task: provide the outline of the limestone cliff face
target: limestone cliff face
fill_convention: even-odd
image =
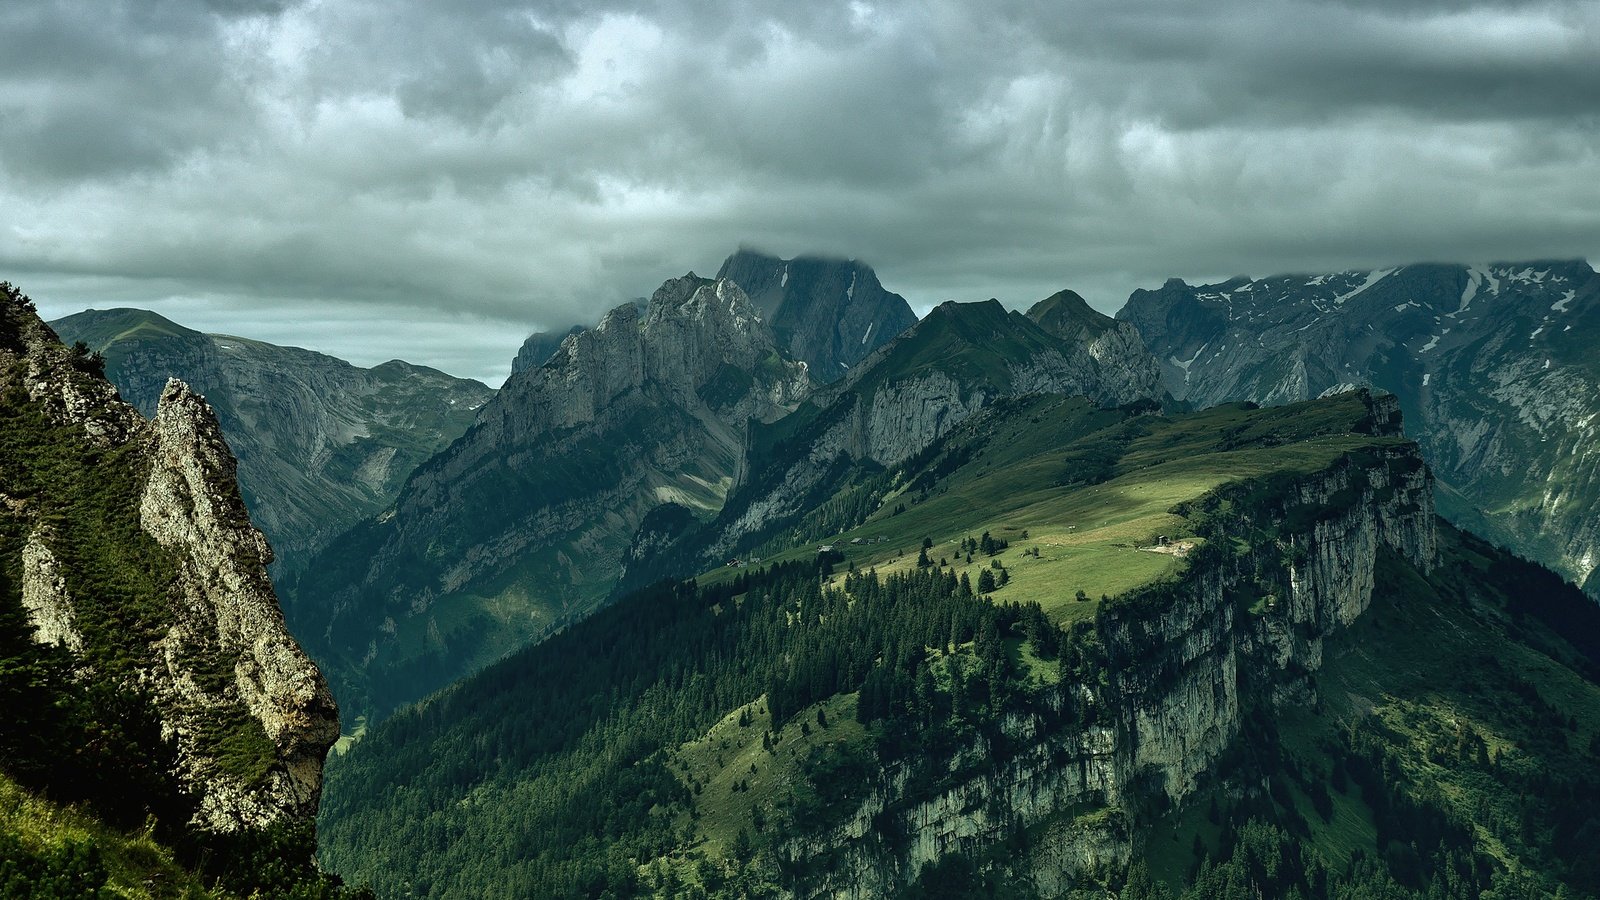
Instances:
[[[1100,368],[1100,380],[1116,395],[1135,397],[1159,397],[1162,391],[1160,366],[1146,346],[1137,329],[1130,323],[1120,322],[1093,309],[1076,292],[1065,290],[1041,301],[1028,310],[1027,316],[1044,330],[1070,343],[1083,345]]]
[[[1372,385],[1397,395],[1413,435],[1445,488],[1440,497],[1446,515],[1584,584],[1600,567],[1600,443],[1600,354],[1600,276],[1583,260],[1478,265],[1422,265],[1375,271],[1233,280],[1221,284],[1192,286],[1175,279],[1156,291],[1136,291],[1117,317],[1136,328],[1160,361],[1166,389],[1202,407],[1225,401],[1292,402],[1359,385]],[[1600,579],[1593,579],[1590,592],[1600,597]]]
[[[209,405],[177,380],[164,386],[154,420],[146,420],[94,371],[93,363],[71,353],[17,298],[7,297],[0,333],[0,373],[0,392],[51,427],[73,429],[66,438],[53,431],[48,440],[86,443],[107,463],[104,472],[41,470],[47,478],[128,479],[106,487],[111,506],[98,511],[68,510],[66,516],[93,515],[88,527],[108,529],[112,560],[149,559],[152,571],[110,575],[131,589],[110,595],[84,592],[84,566],[88,550],[69,544],[60,513],[50,508],[55,494],[69,494],[67,486],[5,505],[6,533],[26,533],[20,575],[22,600],[39,640],[71,650],[80,678],[115,680],[150,697],[164,736],[175,744],[179,779],[199,802],[194,824],[217,831],[312,820],[319,802],[323,758],[338,734],[337,710],[319,671],[288,633],[265,567],[273,552],[248,517],[235,480],[236,464]],[[10,490],[9,480],[41,477],[31,473],[0,473],[0,496]],[[120,504],[134,502],[123,520]],[[116,531],[124,521],[133,532]]]
[[[816,257],[802,257],[786,260],[744,248],[726,259],[717,277],[738,284],[750,297],[763,319],[771,325],[779,342],[791,357],[806,362],[816,382],[823,383],[834,381],[867,356],[915,324],[917,318],[903,297],[885,290],[872,269],[859,261]]]
[[[1103,684],[1060,684],[1047,699],[1045,712],[1010,716],[1002,726],[1014,749],[985,765],[992,748],[980,743],[953,759],[937,790],[909,790],[906,773],[894,766],[882,772],[879,785],[843,824],[822,834],[796,835],[782,846],[782,856],[805,875],[794,896],[867,898],[886,895],[915,878],[922,866],[952,852],[974,853],[1003,841],[1014,827],[1038,828],[1042,837],[1029,860],[1016,862],[1044,897],[1061,892],[1075,875],[1106,871],[1127,862],[1142,800],[1158,794],[1181,806],[1237,736],[1248,704],[1285,702],[1309,690],[1304,676],[1320,667],[1322,639],[1349,625],[1369,607],[1379,553],[1394,552],[1425,572],[1436,563],[1432,479],[1413,445],[1397,442],[1379,453],[1349,457],[1321,472],[1276,482],[1266,491],[1244,484],[1218,493],[1236,503],[1237,517],[1223,524],[1224,534],[1258,539],[1269,523],[1276,539],[1241,552],[1200,551],[1176,584],[1141,591],[1103,607],[1095,628],[1108,660]],[[1244,697],[1245,683],[1272,685],[1266,696]],[[891,843],[876,836],[886,832],[900,836]]]
[[[35,630],[35,639],[41,643],[60,645],[74,652],[83,650],[83,639],[75,625],[72,607],[61,565],[50,548],[50,531],[42,527],[30,535],[23,551],[22,603]]]
[[[529,335],[524,341],[513,360],[511,369],[513,374],[528,369],[538,367],[548,361],[559,348],[563,340],[567,337],[585,330],[582,325],[574,325],[564,331],[538,331]]]
[[[663,283],[643,312],[631,302],[609,311],[597,326],[568,335],[546,363],[514,373],[461,440],[417,470],[391,510],[335,544],[295,588],[300,605],[323,611],[315,626],[330,655],[355,661],[343,674],[355,693],[368,691],[377,712],[422,696],[511,648],[597,608],[616,580],[630,538],[652,508],[670,502],[705,516],[720,507],[739,463],[750,422],[775,419],[794,407],[811,388],[805,365],[787,358],[746,294],[735,283],[699,278],[692,273]]]
[[[781,427],[788,436],[776,448],[750,453],[730,503],[716,522],[701,559],[712,562],[751,538],[799,514],[822,495],[843,467],[862,463],[891,468],[916,454],[998,399],[1041,392],[1086,397],[1104,406],[1157,401],[1161,395],[1152,358],[1113,325],[1089,335],[1073,331],[1071,340],[1061,339],[1019,313],[1006,311],[997,301],[970,304],[944,303],[904,334],[857,365],[843,380],[817,393]],[[1094,354],[1097,345],[1105,356],[1104,362]],[[1130,356],[1120,356],[1119,346],[1129,350]]]
[[[288,632],[265,566],[273,554],[263,534],[252,526],[235,486],[236,464],[206,401],[175,380],[165,387],[143,446],[153,461],[140,503],[141,527],[172,554],[178,565],[178,616],[157,647],[161,660],[150,676],[165,707],[173,711],[168,725],[183,745],[189,732],[202,729],[212,707],[241,703],[263,730],[277,759],[253,784],[223,771],[198,748],[179,754],[193,778],[206,784],[200,812],[210,826],[220,830],[314,817],[320,795],[322,762],[339,733],[337,710],[323,677]],[[198,649],[232,662],[232,679],[211,690],[202,689],[186,665]]]
[[[279,557],[274,567],[281,575],[294,572],[339,532],[390,504],[410,471],[464,432],[493,391],[483,384],[396,360],[366,369],[320,353],[225,335],[203,334],[141,309],[91,310],[56,321],[53,326],[67,344],[79,340],[105,356],[107,375],[127,402],[152,417],[169,378],[178,378],[209,399],[239,464],[238,481],[254,522],[268,535]]]

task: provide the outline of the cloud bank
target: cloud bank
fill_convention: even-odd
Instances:
[[[368,364],[397,356],[498,383],[527,331],[585,321],[691,267],[705,274],[741,242],[786,255],[821,252],[864,258],[915,305],[994,296],[1016,307],[1070,286],[1109,312],[1134,288],[1163,280],[1448,261],[1600,254],[1600,3],[1295,0],[860,3],[409,0],[12,0],[0,19],[0,276],[21,284],[51,314],[122,304],[152,307],[187,325],[313,347]]]

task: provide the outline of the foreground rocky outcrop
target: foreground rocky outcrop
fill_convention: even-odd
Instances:
[[[1135,851],[1145,810],[1182,806],[1238,737],[1249,708],[1311,701],[1324,640],[1357,621],[1372,601],[1379,555],[1391,552],[1425,574],[1437,561],[1432,478],[1413,443],[1398,442],[1345,457],[1324,471],[1232,486],[1216,491],[1194,509],[1214,516],[1212,537],[1176,582],[1145,587],[1104,607],[1094,626],[1094,640],[1103,650],[1103,680],[1081,683],[1066,681],[1048,691],[1038,712],[1008,715],[1002,723],[1005,747],[982,743],[956,755],[932,792],[904,766],[890,766],[852,814],[826,832],[786,836],[779,853],[794,896],[866,898],[891,895],[918,876],[925,865],[957,853],[976,859],[1025,828],[1035,835],[1027,860],[1007,860],[1011,870],[1026,873],[1042,896],[1054,896],[1078,879],[1122,871]],[[1376,399],[1380,414],[1393,398]]]
[[[147,420],[100,375],[98,358],[67,349],[8,285],[0,315],[0,400],[7,418],[8,467],[0,473],[0,559],[10,568],[35,640],[67,651],[80,681],[99,682],[149,705],[163,739],[170,742],[177,784],[194,803],[193,826],[221,833],[279,825],[308,825],[318,809],[323,759],[339,732],[336,706],[320,673],[288,632],[266,569],[272,549],[250,520],[236,483],[236,465],[210,405],[179,381],[166,383],[152,419]]]
[[[1135,291],[1117,318],[1136,327],[1161,363],[1165,388],[1200,408],[1232,399],[1282,404],[1364,384],[1396,394],[1412,432],[1440,480],[1442,509],[1447,516],[1561,572],[1600,597],[1600,517],[1594,513],[1600,501],[1600,357],[1600,276],[1582,260],[1483,265],[1419,265],[1387,270],[1233,280],[1194,287],[1174,278],[1157,291]]]
[[[68,345],[79,340],[105,357],[107,375],[127,402],[152,418],[169,378],[177,378],[208,399],[238,460],[240,490],[254,522],[267,534],[279,557],[273,568],[279,574],[293,574],[336,535],[390,504],[413,469],[462,434],[493,391],[483,384],[396,360],[366,369],[320,353],[231,336],[199,333],[142,309],[91,310],[58,320],[51,325]]]
[[[598,326],[568,335],[548,362],[513,374],[463,438],[416,471],[389,512],[355,529],[328,549],[294,589],[300,608],[320,610],[311,632],[329,659],[339,660],[347,691],[377,714],[422,696],[540,634],[592,612],[611,590],[630,537],[651,509],[670,501],[705,516],[720,508],[740,461],[750,421],[772,421],[795,407],[811,388],[805,365],[788,358],[743,290],[732,282],[689,275],[666,281],[642,313],[635,303],[609,311]]]

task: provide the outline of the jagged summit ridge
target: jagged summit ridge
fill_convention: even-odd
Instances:
[[[710,564],[780,527],[820,497],[828,496],[854,465],[893,467],[917,454],[999,399],[1039,393],[1086,397],[1104,407],[1160,401],[1156,364],[1137,339],[1112,326],[1094,340],[1058,338],[1021,313],[1007,310],[996,300],[972,303],[943,302],[903,334],[862,361],[842,379],[818,391],[787,418],[753,433],[752,446],[728,503],[702,533],[686,538],[699,564]],[[644,577],[657,562],[630,560],[630,580]],[[1090,349],[1110,335],[1114,341],[1102,343],[1103,363]],[[683,555],[681,548],[665,555]]]
[[[743,247],[725,260],[716,278],[737,282],[747,293],[791,357],[808,363],[815,380],[830,382],[916,322],[916,316],[902,296],[884,290],[874,270],[859,261],[813,256],[784,259]]]
[[[371,698],[377,714],[438,687],[518,644],[592,611],[611,592],[628,540],[651,508],[673,502],[708,516],[720,508],[740,465],[750,422],[775,420],[798,404],[811,387],[806,365],[787,356],[743,288],[726,279],[706,279],[691,272],[664,282],[643,310],[631,302],[608,311],[596,326],[567,335],[545,363],[513,373],[463,438],[416,471],[391,510],[337,542],[294,590],[300,604],[325,611],[313,629],[329,637],[328,654],[352,662],[341,673],[352,696]]]
[[[1135,326],[1160,361],[1164,386],[1175,396],[1201,407],[1232,399],[1282,404],[1354,385],[1371,385],[1397,394],[1415,438],[1446,488],[1440,500],[1452,517],[1600,592],[1594,573],[1600,564],[1600,524],[1588,512],[1600,498],[1600,358],[1600,276],[1583,260],[1462,265],[1428,264],[1376,270],[1235,280],[1193,287],[1175,278],[1156,291],[1135,291],[1117,318]]]

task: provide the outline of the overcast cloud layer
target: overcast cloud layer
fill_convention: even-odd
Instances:
[[[920,310],[941,300],[997,297],[1015,307],[1072,286],[1105,311],[1173,274],[1192,279],[1447,261],[1600,255],[1600,2],[1474,4],[1428,0],[1300,0],[869,3],[426,0],[7,0],[0,14],[0,276],[24,287],[49,315],[120,305],[152,307],[187,325],[317,348],[366,364],[399,357],[498,383],[527,331],[585,320],[690,268],[706,274],[741,242],[783,255],[819,252],[863,258]]]

